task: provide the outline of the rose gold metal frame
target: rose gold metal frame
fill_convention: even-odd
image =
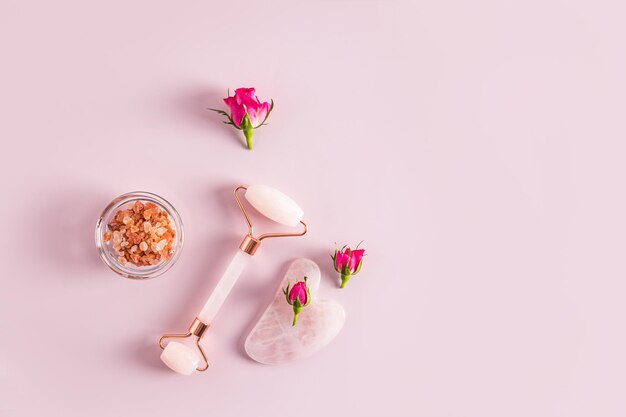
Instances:
[[[239,190],[247,190],[247,187],[243,186],[239,186],[234,191],[234,196],[248,226],[248,233],[241,244],[240,247],[243,251],[251,255],[255,253],[263,239],[281,237],[294,237],[301,236],[307,233],[308,227],[303,221],[298,222],[303,225],[303,231],[296,233],[267,233],[263,234],[258,237],[254,237],[254,227],[244,206],[238,195]]]
[[[258,237],[254,237],[254,228],[249,216],[242,202],[239,198],[238,193],[241,190],[247,190],[246,186],[238,186],[234,191],[234,197],[245,219],[248,226],[248,233],[240,245],[240,249],[252,256],[259,247],[262,240],[267,238],[284,237],[294,237],[301,236],[307,233],[308,229],[306,223],[300,221],[304,228],[302,232],[294,233],[267,233],[263,234]],[[197,316],[189,327],[188,332],[180,334],[164,334],[159,339],[159,345],[161,349],[165,349],[164,341],[167,339],[176,339],[174,338],[184,339],[190,337],[196,337],[195,343],[204,361],[204,365],[195,369],[201,372],[207,370],[209,365],[206,355],[200,344],[200,340],[210,325],[202,322]]]
[[[200,340],[209,326],[201,321],[196,317],[191,324],[187,333],[181,334],[166,334],[162,335],[159,339],[159,345],[161,349],[165,349],[164,340],[178,338],[183,339],[194,336],[196,337],[195,343],[204,361],[204,366],[195,368],[198,371],[204,371],[209,368],[209,364],[207,358],[203,349],[200,344]]]

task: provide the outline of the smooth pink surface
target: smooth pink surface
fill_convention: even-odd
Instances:
[[[4,1],[0,3],[0,108],[3,284],[0,294],[0,416],[294,416],[372,415],[445,417],[624,416],[626,284],[625,111],[626,75],[624,2],[533,0],[529,1],[173,2]],[[163,331],[183,331],[204,303],[246,230],[230,192],[235,185],[254,182],[272,185],[293,197],[303,208],[312,231],[304,238],[264,243],[211,328],[206,343],[212,366],[208,372],[185,379],[161,365],[156,340]],[[348,315],[344,329],[328,348],[306,361],[279,367],[261,366],[244,357],[242,342],[258,313],[266,307],[288,261],[305,256],[320,262],[323,275],[320,295],[341,301]],[[99,260],[92,238],[98,212],[116,195],[139,188],[168,198],[181,213],[187,235],[182,258],[165,276],[145,283],[116,277]],[[241,134],[205,108],[222,105],[227,89],[253,85],[261,98],[272,97],[277,104],[268,125],[256,131],[254,151],[245,150]],[[339,291],[330,258],[336,242],[354,245],[364,238],[368,256],[360,274]]]

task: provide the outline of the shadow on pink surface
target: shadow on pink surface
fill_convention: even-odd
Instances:
[[[334,270],[333,266],[333,262],[331,258],[331,254],[333,253],[335,247],[329,245],[327,250],[322,249],[310,258],[319,266],[321,274],[321,278],[322,284],[326,283],[326,284],[330,283],[331,288],[341,289],[339,287],[340,281],[339,274]]]
[[[70,265],[73,273],[62,275],[66,277],[75,277],[77,272],[81,273],[81,278],[88,277],[93,270],[103,266],[95,246],[94,236],[96,223],[103,208],[108,204],[112,197],[103,191],[97,191],[87,188],[55,189],[53,193],[41,196],[38,200],[46,203],[34,203],[32,218],[37,219],[38,227],[26,229],[37,233],[28,239],[37,246],[36,251],[41,254],[40,259],[45,266],[60,270],[66,270]]]
[[[173,101],[175,105],[177,113],[182,115],[183,118],[192,122],[204,128],[211,127],[219,132],[219,134],[207,134],[207,138],[218,140],[228,139],[233,144],[246,148],[242,132],[230,125],[224,124],[227,118],[209,109],[228,110],[223,100],[227,96],[228,88],[206,87],[207,88],[198,87],[196,88],[191,88],[186,92],[175,97]]]
[[[240,240],[239,234],[244,235],[245,229],[240,218],[239,210],[234,202],[232,195],[234,186],[218,188],[208,195],[207,200],[219,201],[218,210],[212,212],[212,217],[221,218],[225,222],[233,224],[233,231],[227,235],[211,236],[203,240],[201,244],[203,259],[196,271],[190,274],[193,278],[184,285],[189,289],[183,292],[182,296],[177,295],[168,305],[159,321],[159,328],[147,329],[146,336],[134,341],[129,350],[134,358],[138,358],[140,363],[152,368],[156,368],[171,373],[159,359],[161,351],[157,343],[159,337],[163,334],[185,333],[193,320],[198,314],[219,280],[227,266],[231,256],[238,247]],[[210,330],[202,339],[202,345],[210,359],[214,350],[210,340],[212,336]],[[188,338],[183,341],[193,348],[194,338]]]

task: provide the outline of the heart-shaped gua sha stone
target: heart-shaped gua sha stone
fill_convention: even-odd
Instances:
[[[320,270],[316,263],[308,259],[301,258],[292,262],[278,288],[274,299],[246,339],[244,347],[248,355],[256,361],[265,364],[280,364],[307,357],[320,350],[333,340],[342,328],[345,321],[345,312],[342,306],[335,301],[318,299],[317,294],[319,288],[321,275]],[[298,317],[296,326],[292,326],[293,314],[293,307],[287,303],[283,290],[287,285],[288,280],[293,285],[298,281],[302,281],[306,275],[311,298],[310,304],[302,309]]]

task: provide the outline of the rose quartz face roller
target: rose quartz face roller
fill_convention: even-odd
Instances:
[[[163,349],[161,360],[171,369],[181,374],[188,375],[192,374],[194,370],[205,371],[209,365],[205,354],[200,344],[200,340],[208,328],[251,257],[256,251],[263,239],[276,237],[303,236],[307,231],[307,225],[302,221],[303,211],[293,200],[276,189],[263,185],[252,185],[247,187],[239,186],[234,191],[234,197],[248,225],[248,233],[244,238],[226,270],[201,311],[191,324],[187,332],[182,334],[164,334],[159,340],[159,346]],[[244,197],[257,211],[275,222],[292,227],[303,225],[303,231],[294,233],[268,233],[255,237],[253,233],[253,226],[249,216],[238,195],[241,190],[245,190]],[[195,336],[195,344],[201,356],[201,359],[193,349],[182,343],[170,340],[166,345],[166,339],[181,339]]]

